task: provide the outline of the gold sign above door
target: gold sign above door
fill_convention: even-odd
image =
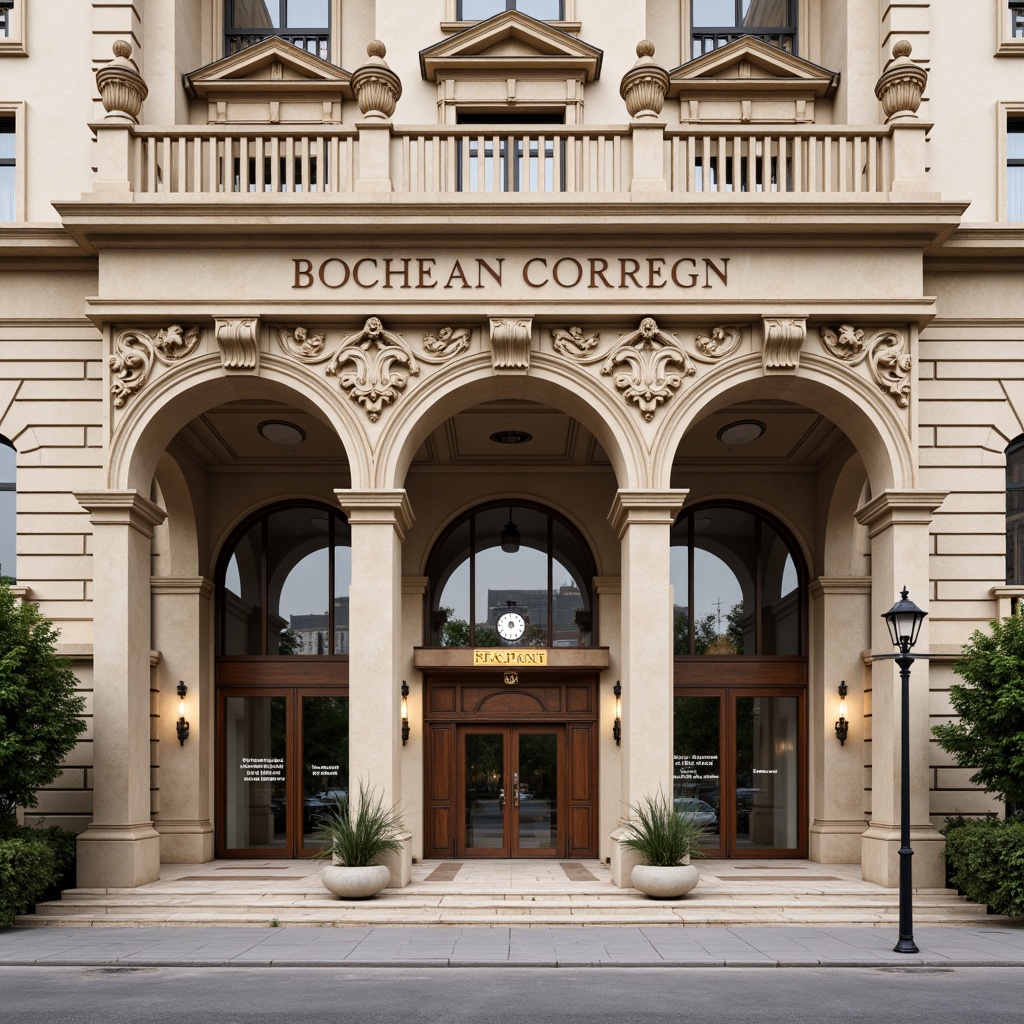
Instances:
[[[514,666],[518,667],[533,666],[547,666],[547,649],[473,649],[473,666]]]

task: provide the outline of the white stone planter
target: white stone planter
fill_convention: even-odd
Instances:
[[[699,873],[697,868],[689,864],[682,864],[669,867],[645,865],[635,865],[632,872],[631,882],[632,886],[647,895],[656,898],[678,898],[690,892],[699,882]]]
[[[324,867],[322,877],[324,885],[334,894],[344,899],[360,899],[374,896],[388,885],[390,878],[390,869],[385,865],[373,865],[358,867],[331,864]]]

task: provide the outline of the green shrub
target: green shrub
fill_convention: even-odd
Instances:
[[[56,894],[74,862],[76,839],[76,833],[55,826],[45,829],[18,827],[6,830],[0,837],[0,927],[11,926],[16,915],[26,912],[37,902],[52,893]]]
[[[950,880],[973,902],[987,905],[996,913],[1011,916],[1024,916],[1024,820],[1017,818],[1005,820],[986,819],[972,820],[958,818],[948,820],[946,834],[946,855],[950,870]]]

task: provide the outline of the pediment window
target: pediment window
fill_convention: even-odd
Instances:
[[[797,53],[797,14],[798,0],[691,0],[691,56],[695,58],[719,48],[744,35],[750,35],[770,45],[791,53]]]
[[[437,82],[439,107],[442,123],[453,124],[468,114],[491,112],[560,115],[566,124],[582,122],[585,85],[599,78],[603,51],[552,25],[511,9],[468,27],[420,52],[420,64],[424,79]]]
[[[768,123],[828,123],[831,119],[831,102],[839,83],[839,73],[831,71],[752,36],[743,36],[682,65],[670,73],[669,96],[680,100],[680,118],[681,122]]]
[[[225,54],[230,55],[273,36],[278,36],[311,54],[325,60],[329,59],[330,43],[330,0],[225,0],[224,18],[225,34]]]

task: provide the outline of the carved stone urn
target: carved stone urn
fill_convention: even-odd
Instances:
[[[137,124],[143,101],[148,94],[148,88],[131,56],[133,47],[126,40],[116,40],[113,45],[114,59],[107,65],[99,69],[95,75],[107,119],[125,119]]]
[[[646,39],[639,42],[636,48],[638,59],[634,66],[623,76],[620,86],[620,92],[631,118],[640,120],[649,119],[656,119],[660,116],[669,85],[669,73],[653,60],[655,49],[654,43]]]
[[[325,866],[322,875],[323,883],[329,891],[344,899],[364,899],[374,896],[386,887],[390,879],[390,870],[388,866],[381,864],[356,867],[333,863]]]
[[[687,894],[698,884],[699,874],[698,869],[689,863],[689,857],[685,857],[683,863],[673,866],[654,866],[647,864],[634,865],[631,876],[631,885],[649,897],[665,899],[682,897]]]
[[[391,70],[383,59],[386,53],[386,46],[379,40],[373,40],[367,45],[368,61],[354,71],[350,82],[361,112],[365,117],[389,120],[394,113],[397,102],[403,92],[399,76]]]
[[[893,58],[876,83],[875,92],[882,105],[886,120],[915,117],[921,103],[923,91],[927,82],[927,71],[909,60],[912,49],[910,42],[902,40],[895,43],[892,50]]]

